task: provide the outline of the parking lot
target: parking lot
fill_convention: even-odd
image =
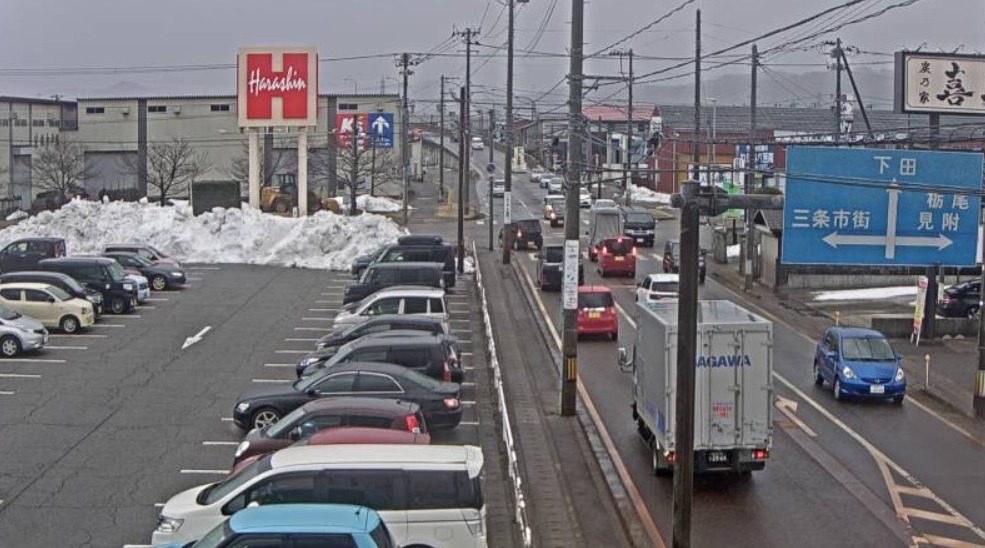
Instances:
[[[339,309],[349,275],[315,270],[229,265],[189,265],[189,285],[179,291],[157,292],[132,315],[107,315],[85,333],[70,336],[53,333],[48,347],[40,353],[0,361],[0,535],[0,545],[22,547],[147,545],[161,506],[172,495],[193,486],[220,480],[232,464],[232,455],[243,434],[231,423],[232,408],[238,395],[255,388],[294,381],[294,361],[314,348],[314,341],[331,329],[333,317]],[[480,397],[487,378],[474,368],[483,366],[481,356],[473,356],[475,307],[469,279],[462,279],[454,293],[447,296],[453,331],[458,335],[466,371],[462,392],[464,415],[459,428],[433,434],[433,443],[480,445],[480,421],[476,406],[492,405]],[[495,441],[494,424],[482,425],[494,433],[484,445],[487,465],[499,463],[489,452]],[[488,490],[487,503],[496,505],[495,489]]]

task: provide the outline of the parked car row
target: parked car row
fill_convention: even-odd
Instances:
[[[151,293],[145,273],[153,280],[158,276],[166,277],[166,283],[155,285],[155,290],[173,289],[185,283],[185,274],[178,263],[150,246],[136,245],[107,246],[103,256],[87,255],[68,255],[65,240],[58,238],[25,238],[8,244],[0,253],[0,356],[10,358],[24,352],[41,350],[48,341],[48,330],[56,329],[67,334],[73,334],[92,326],[104,312],[119,314],[128,313]],[[139,264],[140,268],[128,272],[123,265]]]
[[[457,427],[462,416],[461,384],[465,370],[456,338],[450,332],[444,287],[449,287],[443,254],[446,247],[437,236],[408,236],[353,263],[352,272],[359,278],[344,289],[343,309],[335,316],[333,330],[316,341],[314,350],[297,361],[297,381],[240,394],[233,408],[232,422],[246,434],[234,452],[231,471],[224,480],[176,494],[164,505],[152,540],[155,545],[171,541],[176,546],[236,530],[237,523],[263,509],[277,516],[276,506],[319,515],[324,527],[345,526],[330,513],[342,505],[356,505],[369,516],[362,541],[338,545],[366,547],[427,546],[435,547],[485,546],[485,513],[480,480],[483,463],[481,449],[470,446],[430,446],[432,431]],[[277,531],[297,537],[299,523],[285,524]]]

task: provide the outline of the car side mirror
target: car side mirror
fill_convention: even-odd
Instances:
[[[302,438],[302,430],[301,426],[297,426],[290,430],[288,434],[288,439],[291,441],[296,441]]]
[[[904,355],[901,353],[896,353],[895,356],[897,361],[900,362],[904,359]]]
[[[306,390],[306,394],[310,396],[316,396],[318,395],[318,391],[314,388],[309,388]]]

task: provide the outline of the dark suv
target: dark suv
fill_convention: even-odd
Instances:
[[[60,238],[27,238],[12,242],[0,251],[0,272],[4,273],[27,270],[37,270],[38,263],[45,259],[66,256],[66,247],[65,240]]]
[[[973,280],[945,289],[943,299],[938,302],[938,312],[941,316],[950,317],[964,317],[973,319],[979,317],[981,306],[981,280]]]
[[[100,257],[77,256],[46,259],[37,264],[41,270],[63,273],[101,292],[103,296],[106,309],[115,314],[120,314],[132,311],[137,303],[137,291],[136,284],[128,278],[120,265],[111,259]]]
[[[536,283],[545,291],[553,289],[560,290],[563,282],[563,275],[562,277],[564,254],[562,245],[550,245],[544,247],[542,251],[537,256],[537,278]],[[578,285],[584,285],[584,264],[579,260],[578,273]]]
[[[379,247],[371,253],[357,257],[351,264],[351,272],[354,278],[359,278],[362,272],[368,265],[376,262],[390,246],[384,245]],[[441,235],[427,234],[406,234],[398,238],[396,243],[400,245],[439,245],[443,243],[443,239]]]
[[[514,231],[513,248],[517,250],[524,248],[536,247],[538,249],[543,249],[543,238],[540,221],[536,219],[525,219],[512,222],[512,228]],[[503,230],[501,229],[499,233],[499,245],[503,246]]]
[[[429,335],[413,334],[405,337],[393,336],[367,337],[344,345],[327,361],[310,365],[304,369],[303,376],[309,376],[324,368],[329,369],[338,364],[349,362],[382,362],[400,365],[440,380],[460,383],[464,376],[456,337],[449,335]]]
[[[387,262],[371,264],[367,267],[359,281],[346,286],[342,301],[344,305],[353,302],[358,301],[384,288],[399,285],[419,285],[423,286],[441,288],[444,282],[443,269],[443,263]]]
[[[652,213],[648,210],[641,208],[625,208],[624,213],[623,233],[626,237],[631,239],[637,244],[648,247],[654,247],[656,221]]]
[[[663,271],[666,273],[679,273],[680,263],[680,243],[676,240],[669,240],[665,242],[663,258]],[[705,283],[707,265],[706,250],[701,249],[699,253],[699,283]]]
[[[371,264],[398,262],[418,262],[441,263],[443,267],[444,284],[447,289],[455,286],[455,255],[454,250],[449,244],[398,244],[384,247],[375,257]],[[359,278],[368,265],[361,265],[354,263],[352,269],[355,277]]]

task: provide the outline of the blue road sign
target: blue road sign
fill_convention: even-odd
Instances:
[[[370,139],[376,142],[371,142],[366,146],[374,146],[377,148],[393,148],[394,122],[394,117],[393,113],[369,113],[369,119]]]
[[[486,169],[488,174],[492,175],[496,172],[496,168],[495,164],[491,162],[487,164]]]
[[[792,147],[788,150],[781,261],[792,264],[975,266],[977,249],[983,168],[982,154],[951,152],[848,148]]]

